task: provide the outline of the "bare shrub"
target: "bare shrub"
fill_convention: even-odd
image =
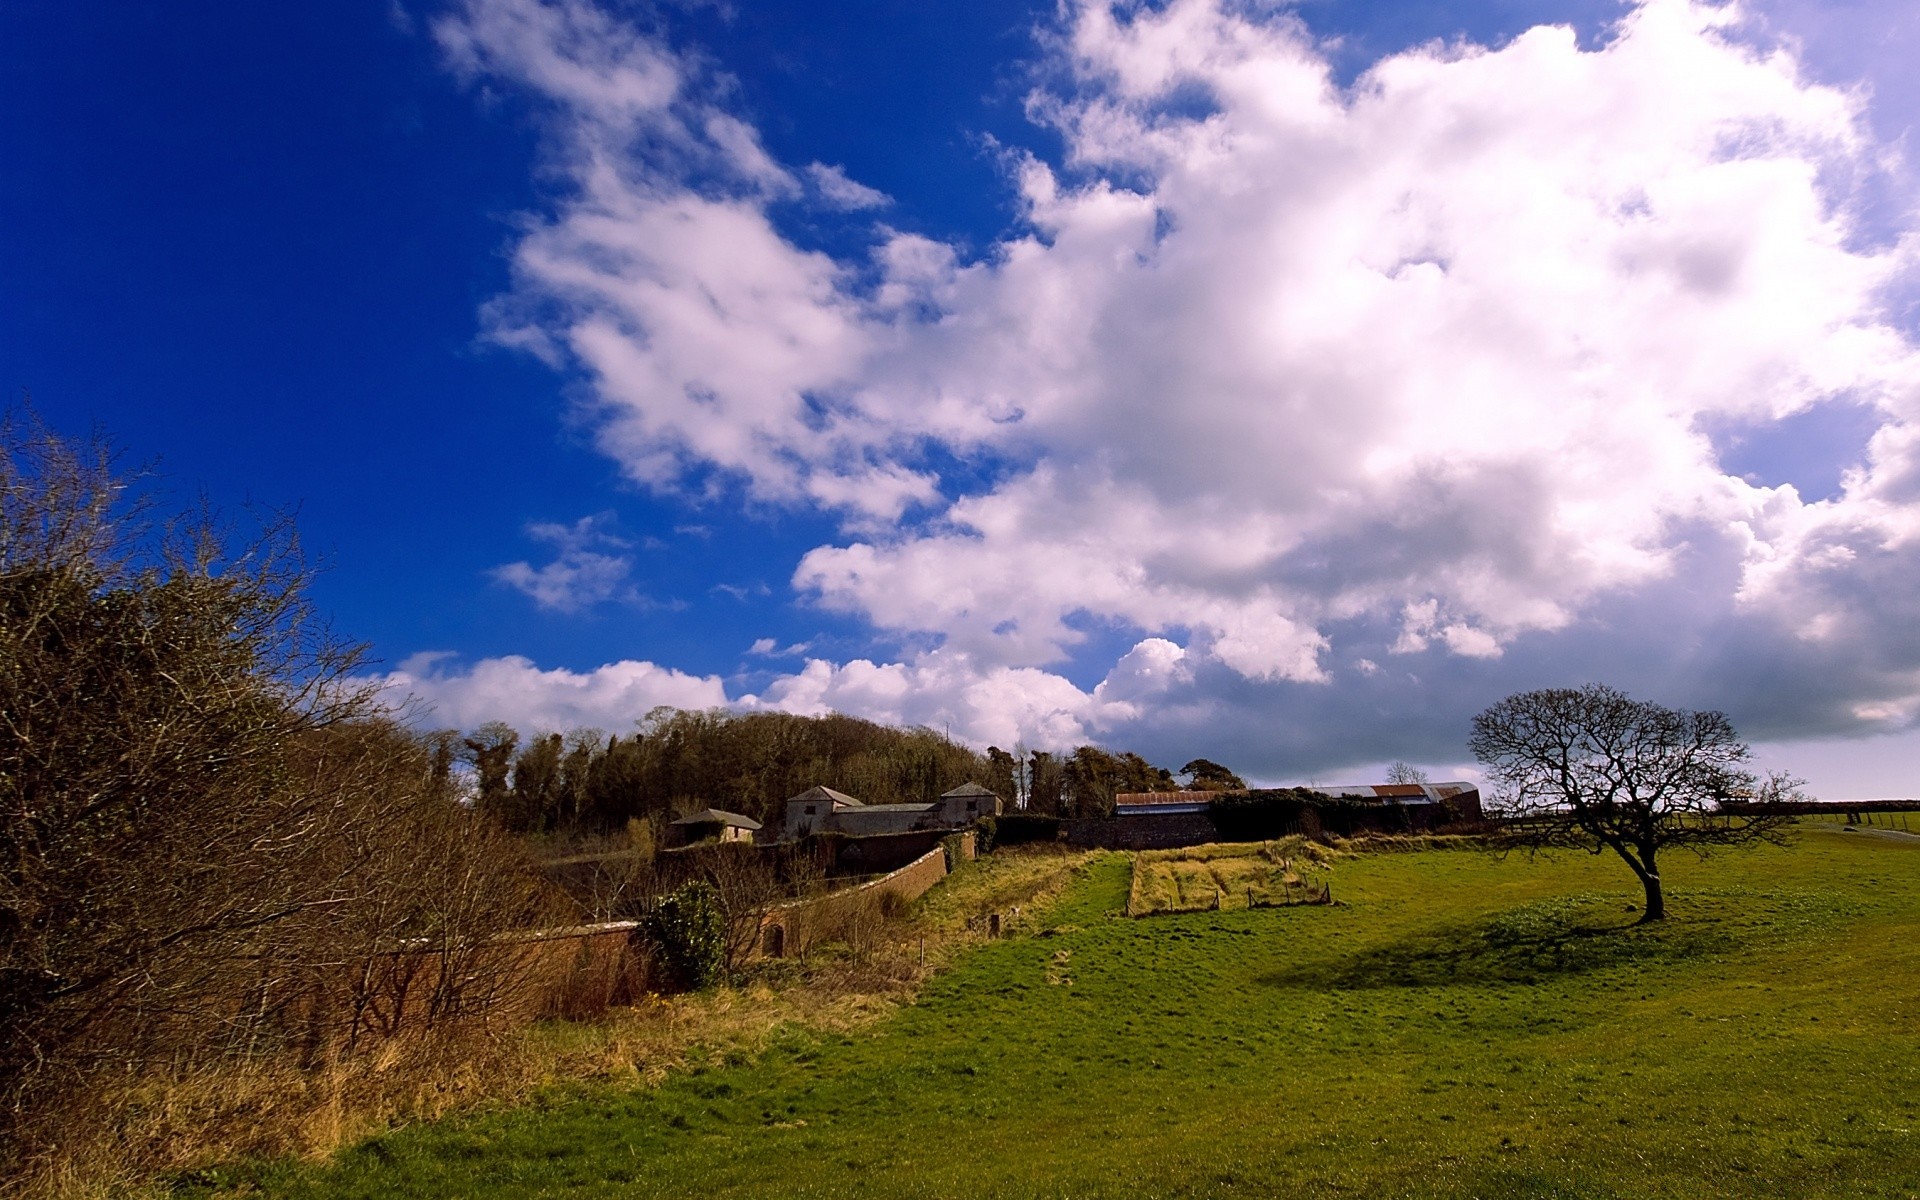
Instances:
[[[73,1103],[102,1085],[248,1062],[317,1062],[337,1056],[365,1031],[391,1032],[420,1012],[428,1025],[460,1017],[485,1023],[506,1010],[534,955],[488,937],[554,912],[515,849],[452,800],[444,768],[429,745],[376,712],[373,693],[356,675],[361,653],[319,623],[305,594],[311,572],[289,521],[271,516],[241,539],[203,510],[159,522],[115,474],[113,452],[99,439],[69,444],[29,418],[0,418],[0,817],[0,1180],[47,1168],[58,1144],[77,1142]]]
[[[122,505],[111,449],[99,440],[70,445],[30,419],[0,420],[0,712],[0,1031],[0,1092],[8,1119],[19,1119],[35,1089],[79,1070],[151,1057],[187,1035],[213,1040],[234,1026],[232,1009],[202,1002],[244,989],[269,930],[352,898],[334,847],[339,814],[328,798],[288,784],[285,749],[296,738],[367,710],[370,696],[351,679],[359,651],[330,637],[303,596],[309,573],[290,524],[275,518],[238,547],[204,511],[156,528]]]

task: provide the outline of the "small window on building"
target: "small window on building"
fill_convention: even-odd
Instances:
[[[812,805],[807,805],[804,810],[806,815],[816,815],[816,806]]]

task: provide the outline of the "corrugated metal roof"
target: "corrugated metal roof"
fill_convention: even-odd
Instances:
[[[1227,791],[1177,790],[1141,793],[1120,793],[1115,795],[1114,802],[1118,807],[1142,805],[1190,804],[1206,804],[1218,797],[1232,795],[1243,795],[1247,793],[1239,790]]]
[[[1477,792],[1477,786],[1464,782],[1449,782],[1428,785],[1410,784],[1349,785],[1310,786],[1306,789],[1326,796],[1355,799],[1374,799],[1402,803],[1434,803],[1470,792]]]
[[[1407,803],[1434,802],[1477,791],[1476,785],[1465,782],[1425,784],[1340,785],[1310,786],[1301,789],[1329,797]],[[1117,810],[1130,811],[1174,805],[1187,806],[1203,806],[1220,797],[1248,795],[1248,790],[1210,791],[1189,790],[1118,794],[1113,798]]]

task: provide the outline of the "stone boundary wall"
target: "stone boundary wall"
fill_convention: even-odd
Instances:
[[[884,917],[889,904],[906,905],[921,896],[948,875],[945,849],[938,846],[904,867],[855,886],[816,897],[773,906],[761,917],[756,956],[783,957],[803,952],[823,942],[856,938],[863,930]],[[974,832],[962,833],[962,858],[974,858]]]
[[[282,1001],[299,1039],[312,1052],[338,1041],[412,1036],[455,1020],[477,1020],[492,1028],[516,1026],[547,1017],[587,1017],[633,1001],[647,990],[650,962],[645,940],[636,936],[639,921],[615,922],[501,934],[461,946],[414,949],[402,946],[370,956],[323,987]],[[755,954],[768,952],[767,929],[779,926],[779,952],[790,953],[872,929],[890,907],[915,901],[948,874],[945,849],[937,845],[902,868],[848,888],[772,907],[762,915]],[[972,830],[959,834],[962,858],[975,858],[976,836]]]
[[[634,939],[634,921],[501,934],[460,945],[412,948],[403,945],[342,965],[339,972],[262,1001],[279,1009],[281,1028],[308,1058],[363,1040],[412,1037],[452,1024],[475,1024],[490,1029],[511,1028],[543,1018],[588,1016],[631,1001],[645,989],[649,964],[645,946]]]
[[[1204,813],[1182,814],[1137,814],[1104,819],[1082,819],[1065,822],[1067,843],[1079,848],[1139,850],[1180,848],[1220,841],[1220,836],[1210,817]]]
[[[812,843],[826,847],[833,857],[829,874],[843,877],[885,874],[909,866],[940,846],[944,838],[956,831],[949,830],[922,830],[898,833],[853,835],[839,832],[814,835]]]

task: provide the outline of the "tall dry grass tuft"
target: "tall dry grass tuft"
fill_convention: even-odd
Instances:
[[[1331,838],[1331,848],[1339,854],[1354,855],[1369,853],[1395,853],[1450,849],[1495,849],[1502,843],[1498,834],[1368,834],[1348,839]]]
[[[166,1176],[240,1158],[319,1157],[394,1126],[429,1120],[480,1104],[516,1104],[555,1084],[583,1080],[623,1080],[649,1087],[694,1063],[738,1060],[761,1053],[781,1030],[793,1027],[841,1033],[869,1023],[912,996],[923,974],[903,944],[890,954],[827,956],[802,977],[677,997],[651,997],[588,1022],[551,1021],[502,1034],[443,1031],[427,1037],[392,1041],[346,1060],[303,1069],[289,1060],[238,1061],[148,1072],[137,1077],[94,1080],[87,1090],[67,1095],[56,1118],[69,1132],[18,1180],[22,1196],[45,1200],[102,1200],[110,1196],[165,1194]]]
[[[738,986],[679,996],[641,995],[631,1003],[582,1020],[551,1020],[502,1028],[499,1022],[448,1022],[403,1037],[361,1041],[357,1050],[301,1066],[294,1055],[225,1058],[197,1065],[149,1066],[139,1072],[96,1078],[45,1117],[68,1132],[29,1165],[20,1194],[40,1200],[97,1200],[109,1196],[163,1195],[166,1176],[241,1158],[320,1157],[393,1126],[431,1119],[484,1103],[512,1105],[565,1081],[604,1080],[652,1086],[690,1065],[747,1059],[761,1052],[785,1029],[843,1033],[870,1023],[913,997],[927,977],[977,940],[981,914],[1024,906],[1035,913],[1062,890],[1087,855],[1034,854],[971,865],[913,906],[879,895],[848,910],[803,960],[760,961]]]
[[[396,1123],[432,1117],[495,1089],[519,1073],[511,1039],[443,1030],[431,1036],[388,1042],[373,1052],[304,1068],[287,1056],[248,1058],[149,1068],[133,1075],[97,1077],[61,1097],[58,1108],[40,1115],[63,1130],[17,1179],[23,1195],[74,1200],[141,1193],[158,1177],[215,1162],[246,1158],[319,1155]]]
[[[1354,852],[1299,835],[1266,842],[1208,844],[1194,847],[1137,852],[1133,857],[1126,912],[1130,916],[1305,903],[1326,903],[1330,898],[1328,879],[1334,862]]]

